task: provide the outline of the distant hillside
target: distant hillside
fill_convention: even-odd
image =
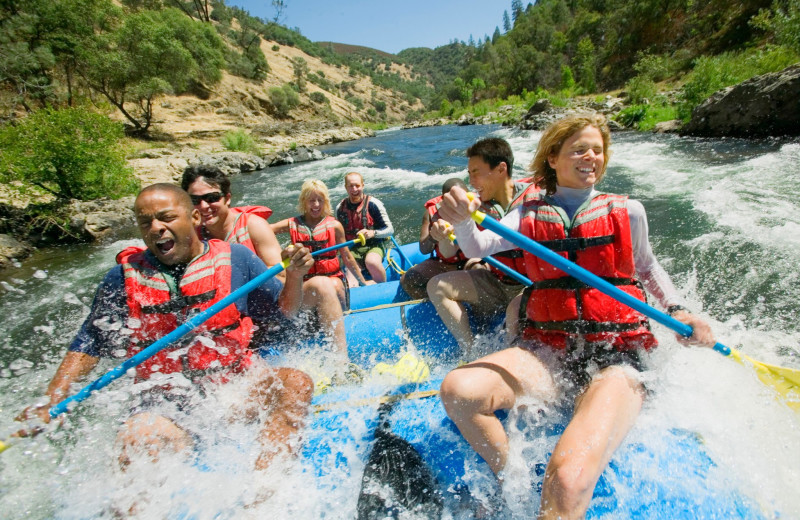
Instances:
[[[380,50],[368,47],[334,42],[316,42],[320,47],[328,49],[336,53],[344,55],[349,55],[353,54],[367,56],[374,54],[390,60],[397,59],[397,56]]]

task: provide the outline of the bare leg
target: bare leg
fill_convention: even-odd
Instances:
[[[330,278],[334,285],[338,299],[343,310],[347,307],[347,298],[345,285],[343,279],[336,277],[330,277]]]
[[[323,276],[315,276],[303,283],[303,305],[308,308],[316,309],[321,323],[328,335],[332,340],[339,354],[347,355],[347,348],[342,307],[336,289],[335,283],[331,278]]]
[[[585,391],[578,399],[573,417],[555,447],[545,473],[539,519],[576,519],[584,517],[598,479],[638,416],[644,397],[642,384],[628,376],[621,367],[609,367],[593,380]]]
[[[280,368],[275,372],[270,371],[254,385],[250,392],[249,399],[263,407],[272,409],[270,414],[261,431],[259,438],[263,449],[255,464],[255,469],[260,470],[266,469],[276,456],[294,453],[292,442],[297,436],[298,431],[304,426],[312,396],[314,386],[310,377],[299,370],[288,368]]]
[[[386,272],[383,266],[383,260],[381,256],[373,252],[369,252],[365,257],[365,265],[370,274],[373,281],[377,283],[382,283],[386,281]]]
[[[157,461],[159,453],[165,449],[178,453],[187,449],[193,445],[193,441],[190,435],[171,420],[159,415],[145,412],[134,415],[126,421],[123,428],[117,436],[117,441],[121,446],[121,453],[119,457],[119,464],[123,470],[130,464],[132,452],[146,450],[153,461]]]
[[[427,284],[427,293],[439,316],[445,325],[455,338],[464,353],[469,357],[472,351],[474,338],[469,323],[469,319],[463,302],[472,303],[477,303],[480,295],[469,273],[465,271],[455,271],[433,277]]]
[[[496,410],[513,408],[518,396],[523,394],[532,395],[548,400],[553,399],[556,392],[554,383],[546,367],[531,352],[516,347],[493,353],[469,364],[449,372],[441,384],[441,400],[449,416],[472,447],[489,465],[496,474],[505,466],[508,453],[508,438],[501,423],[494,414]]]
[[[457,264],[449,264],[433,259],[428,259],[410,268],[400,279],[400,284],[409,296],[414,299],[421,299],[427,297],[427,291],[426,287],[429,280],[435,276],[443,273],[457,270]]]

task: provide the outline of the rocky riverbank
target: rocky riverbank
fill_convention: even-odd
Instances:
[[[159,182],[179,182],[183,170],[190,164],[211,164],[219,167],[230,175],[258,170],[278,165],[322,159],[325,155],[313,147],[339,142],[353,140],[374,135],[372,130],[359,127],[341,127],[295,123],[254,129],[252,133],[261,148],[270,152],[262,155],[221,150],[216,132],[205,133],[199,132],[176,139],[165,140],[163,146],[156,145],[138,153],[129,163],[143,186]],[[103,199],[91,201],[57,201],[45,194],[18,190],[11,186],[0,187],[0,269],[12,265],[26,257],[37,247],[112,239],[130,232],[135,223],[132,210],[133,196],[117,200]]]

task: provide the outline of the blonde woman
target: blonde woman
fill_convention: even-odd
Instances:
[[[293,244],[302,244],[313,252],[345,242],[345,233],[342,224],[333,217],[327,186],[320,180],[312,179],[304,182],[299,196],[298,207],[300,215],[272,224],[272,230],[276,234],[289,232]],[[336,291],[343,308],[347,308],[347,295],[344,272],[342,268],[342,259],[348,270],[356,277],[360,285],[366,285],[367,283],[349,249],[345,247],[316,257],[315,264],[307,274],[306,279],[321,276],[329,277],[336,286]]]
[[[646,317],[525,252],[524,259],[526,274],[535,283],[522,294],[519,335],[513,346],[451,371],[441,383],[441,401],[463,435],[496,473],[501,474],[509,455],[508,438],[494,411],[512,408],[521,395],[535,396],[545,402],[574,401],[574,411],[549,460],[543,482],[539,518],[583,518],[599,477],[635,422],[646,395],[641,373],[645,368],[644,353],[657,346]],[[695,333],[686,342],[711,348],[715,342],[710,326],[682,306],[679,294],[651,251],[644,205],[625,196],[599,192],[594,187],[604,176],[609,158],[610,133],[604,117],[594,113],[573,115],[551,124],[541,137],[531,168],[539,190],[528,194],[524,202],[501,220],[504,225],[565,255],[589,271],[613,281],[622,290],[643,301],[642,284],[675,319],[691,325]],[[439,214],[453,225],[461,248],[468,257],[481,257],[517,247],[489,231],[479,232],[469,217],[481,201],[470,201],[464,191],[454,187],[443,199]]]

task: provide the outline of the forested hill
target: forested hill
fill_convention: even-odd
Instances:
[[[781,46],[795,53],[800,50],[800,0],[710,0],[703,2],[692,0],[541,0],[526,5],[520,0],[513,0],[494,33],[470,42],[467,63],[459,73],[458,84],[475,98],[490,98],[546,89],[552,91],[571,88],[576,83],[584,94],[620,88],[630,79],[649,67],[651,79],[677,78],[692,71],[699,58]]]
[[[109,105],[130,128],[139,133],[146,133],[176,105],[184,101],[173,96],[192,95],[215,106],[199,108],[222,115],[242,115],[251,118],[244,125],[287,121],[331,121],[385,124],[416,117],[433,95],[428,81],[412,79],[413,74],[399,63],[383,68],[308,40],[299,33],[274,22],[258,18],[219,0],[13,0],[0,3],[0,120],[6,120],[47,107]],[[198,107],[184,109],[183,116],[194,115]]]

